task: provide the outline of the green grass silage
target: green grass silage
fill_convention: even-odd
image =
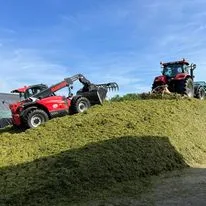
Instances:
[[[95,106],[85,113],[54,119],[43,125],[35,129],[26,130],[25,132],[17,131],[10,128],[0,130],[0,205],[66,205],[72,202],[82,201],[86,199],[102,198],[103,196],[126,195],[131,195],[134,193],[140,192],[143,186],[149,183],[142,180],[152,175],[156,175],[162,172],[185,167],[196,164],[205,164],[206,142],[206,137],[205,133],[206,129],[206,102],[195,100],[138,100],[136,101],[127,101],[110,103],[108,102],[101,106]],[[135,181],[140,181],[137,185],[131,183]]]

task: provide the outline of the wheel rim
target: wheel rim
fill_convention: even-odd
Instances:
[[[81,112],[85,112],[83,111],[87,110],[87,106],[86,103],[80,102],[79,105],[79,111]]]
[[[42,118],[38,116],[36,116],[36,115],[32,117],[31,120],[31,125],[34,127],[38,127],[41,123],[42,125]]]

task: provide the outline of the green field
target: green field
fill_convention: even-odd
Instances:
[[[56,205],[60,206],[82,204],[86,201],[123,196],[136,196],[149,187],[150,183],[150,177],[164,172],[200,164],[206,164],[206,120],[206,102],[197,100],[177,100],[144,100],[113,102],[107,102],[102,106],[95,106],[85,113],[54,119],[36,129],[22,131],[9,128],[0,130],[0,205]]]

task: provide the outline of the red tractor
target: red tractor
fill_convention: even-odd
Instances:
[[[196,64],[189,64],[184,58],[180,61],[171,62],[165,63],[160,63],[163,69],[162,71],[162,75],[155,78],[152,86],[152,90],[155,94],[155,92],[161,92],[166,89],[169,92],[180,93],[178,94],[186,95],[189,97],[195,97],[200,99],[204,99],[205,95],[205,89],[201,85],[197,84],[194,83],[194,77],[193,72],[196,67]]]
[[[113,82],[105,84],[93,84],[88,80],[81,74],[78,74],[71,77],[67,78],[60,82],[48,88],[48,87],[30,96],[19,102],[9,105],[10,109],[12,113],[12,121],[13,125],[18,127],[21,126],[29,128],[34,128],[54,117],[83,112],[93,105],[98,104],[102,104],[104,100],[109,89],[118,89],[117,83]],[[71,89],[73,89],[73,81],[79,80],[83,84],[83,88],[78,91],[76,95],[71,94]],[[59,90],[66,87],[68,88],[68,96],[59,96],[54,93]]]

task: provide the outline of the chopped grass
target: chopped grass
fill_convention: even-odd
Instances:
[[[148,92],[150,93],[138,93],[140,94],[134,93],[130,93],[123,96],[121,96],[117,95],[110,99],[112,100],[109,101],[114,102],[131,101],[141,100],[158,99],[166,100],[177,99],[189,99],[189,97],[185,95],[183,95],[176,93],[167,94],[159,93],[154,93]]]
[[[205,131],[206,121],[206,101],[182,99],[163,100],[157,100],[141,100],[106,103],[102,106],[95,106],[85,113],[53,119],[44,125],[37,128],[24,131],[20,131],[10,128],[0,130],[0,205],[71,205],[76,202],[81,202],[92,199],[105,198],[111,196],[135,195],[148,187],[150,175],[157,175],[162,172],[186,167],[195,164],[205,164],[206,144]]]

